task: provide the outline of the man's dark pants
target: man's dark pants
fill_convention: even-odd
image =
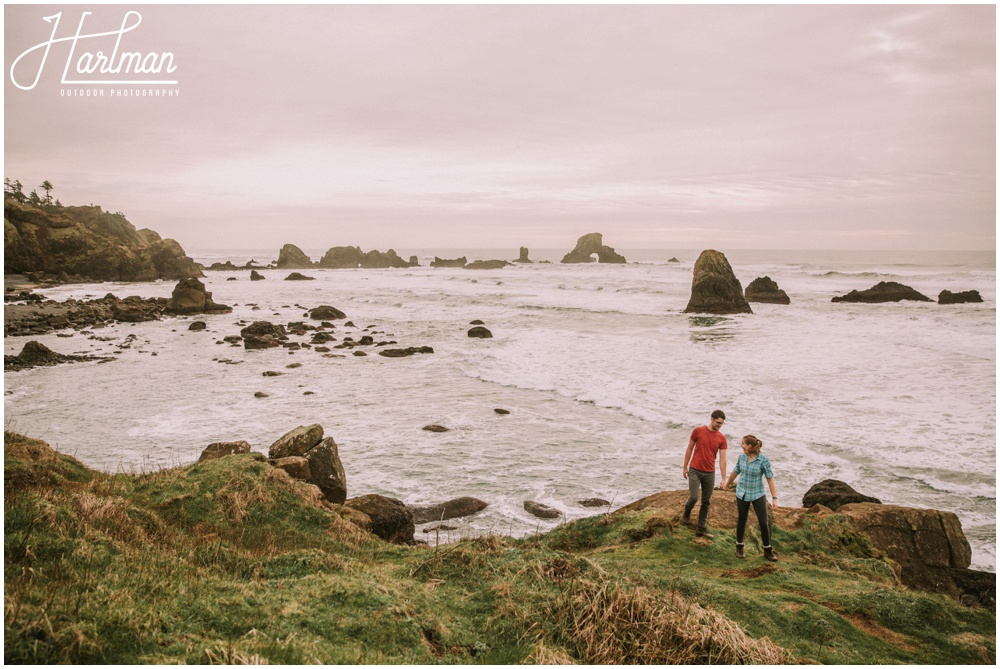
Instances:
[[[698,530],[703,531],[707,529],[707,520],[715,479],[715,472],[706,472],[689,467],[688,476],[690,496],[685,505],[684,517],[689,518],[694,506],[698,501],[699,487],[701,492],[701,502],[698,519]]]

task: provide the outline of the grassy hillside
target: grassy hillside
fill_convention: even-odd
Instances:
[[[751,540],[746,562],[733,558],[733,535],[719,530],[713,543],[697,541],[691,532],[650,513],[600,515],[561,526],[546,536],[518,540],[497,535],[435,547],[407,548],[384,543],[347,522],[308,485],[293,480],[250,454],[135,476],[98,473],[34,440],[5,432],[5,661],[13,663],[522,663],[995,663],[995,616],[986,610],[964,608],[947,598],[913,592],[897,586],[891,569],[838,515],[811,520],[795,531],[776,530],[783,560],[773,565],[758,559]]]

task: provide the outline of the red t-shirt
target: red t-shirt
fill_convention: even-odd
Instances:
[[[691,438],[695,443],[689,467],[706,472],[714,472],[716,467],[716,459],[717,451],[727,449],[727,440],[721,430],[712,432],[707,426],[699,426],[692,431]]]

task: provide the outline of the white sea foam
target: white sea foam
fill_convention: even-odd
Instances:
[[[727,411],[730,441],[752,432],[765,441],[785,503],[795,504],[812,483],[838,478],[886,502],[952,510],[958,514],[974,548],[974,566],[995,568],[996,443],[995,260],[991,256],[733,252],[728,257],[742,285],[767,274],[790,294],[791,306],[753,304],[754,314],[718,317],[684,314],[696,252],[647,252],[625,266],[540,264],[485,271],[428,268],[428,253],[401,251],[400,256],[419,255],[424,266],[400,270],[307,270],[313,282],[283,282],[287,271],[265,270],[266,281],[250,283],[246,272],[210,272],[205,280],[216,301],[236,306],[230,315],[206,317],[208,332],[188,332],[189,318],[95,329],[106,342],[78,333],[71,338],[36,337],[54,350],[117,356],[115,363],[70,365],[4,374],[7,426],[48,441],[95,467],[132,470],[191,462],[212,441],[246,439],[259,451],[295,425],[320,422],[339,444],[352,495],[374,492],[417,503],[473,494],[491,505],[475,517],[448,522],[461,533],[546,531],[560,521],[539,521],[522,509],[528,498],[555,507],[570,519],[595,513],[576,504],[581,498],[604,497],[619,506],[659,490],[685,488],[679,465],[690,430],[718,406]],[[368,325],[376,340],[397,340],[400,346],[431,345],[435,354],[390,360],[380,356],[325,358],[314,351],[249,351],[216,342],[253,320],[303,321],[305,309],[322,304],[338,306],[358,328],[337,327],[336,337],[359,336]],[[884,280],[901,281],[935,299],[940,290],[979,290],[985,303],[948,306],[911,302],[878,305],[831,303],[830,298]],[[42,292],[52,298],[116,295],[168,296],[173,282],[62,286]],[[471,319],[484,319],[495,338],[481,341],[465,336]],[[196,256],[199,261],[267,259],[266,252]],[[19,352],[23,338],[6,338],[5,353]],[[442,256],[505,257],[502,253],[458,252]],[[448,426],[450,432],[432,433],[420,429],[431,422]],[[531,253],[558,261],[561,253]]]

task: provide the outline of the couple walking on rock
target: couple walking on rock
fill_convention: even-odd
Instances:
[[[727,417],[722,410],[714,410],[709,425],[696,427],[692,432],[684,457],[682,471],[684,478],[688,479],[690,495],[684,507],[683,522],[688,525],[691,520],[691,512],[701,496],[696,536],[710,539],[714,536],[708,532],[707,521],[715,480],[716,459],[718,455],[722,480],[726,478],[727,464],[726,460],[727,440],[721,429]],[[770,543],[766,498],[763,482],[765,478],[771,493],[773,507],[777,509],[778,503],[770,462],[761,452],[762,442],[753,435],[746,435],[741,442],[742,453],[727,481],[717,489],[724,490],[738,477],[736,500],[738,513],[736,535],[736,557],[744,558],[744,536],[750,508],[752,507],[758,520],[765,560],[777,561]]]

